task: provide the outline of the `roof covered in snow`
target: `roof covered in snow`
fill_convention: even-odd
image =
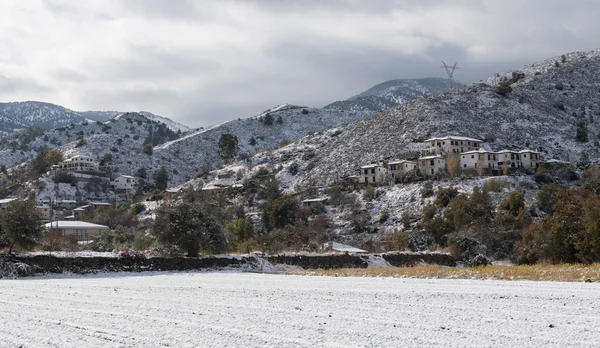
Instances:
[[[44,227],[48,229],[53,228],[84,228],[105,229],[109,229],[109,227],[104,225],[95,224],[81,221],[52,221],[54,222],[44,224]]]
[[[455,136],[446,136],[444,137],[436,137],[425,140],[425,142],[429,142],[441,140],[456,140],[482,142],[484,141],[477,139],[465,137]]]
[[[325,248],[331,250],[340,252],[357,253],[366,253],[367,251],[348,245],[336,242],[327,242],[329,243],[325,243]]]

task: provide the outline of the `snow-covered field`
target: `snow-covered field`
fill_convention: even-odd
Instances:
[[[398,279],[292,276],[245,273],[170,273],[118,274],[51,278],[37,277],[28,279],[0,281],[0,347],[247,347],[305,347],[310,346],[343,347],[596,347],[600,346],[600,284],[576,283]]]

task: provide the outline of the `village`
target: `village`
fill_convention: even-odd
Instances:
[[[369,184],[382,184],[392,182],[399,182],[410,173],[419,172],[424,178],[443,177],[452,177],[458,175],[505,175],[519,170],[527,172],[535,171],[540,166],[540,152],[528,149],[516,150],[506,150],[494,151],[483,148],[483,141],[478,139],[456,136],[447,136],[443,137],[436,137],[425,140],[428,155],[419,157],[415,160],[401,160],[385,161],[381,160],[361,167],[359,176],[355,177],[360,183]]]
[[[506,175],[517,171],[528,172],[535,171],[540,165],[540,152],[530,149],[494,151],[484,148],[484,140],[458,136],[446,136],[427,139],[423,142],[424,155],[412,160],[396,160],[386,161],[382,160],[360,167],[359,175],[353,175],[346,178],[362,184],[379,185],[404,182],[411,175],[425,179],[452,177],[460,175],[473,176]],[[75,155],[53,166],[44,176],[51,177],[67,173],[83,183],[92,180],[105,180],[114,194],[114,202],[91,200],[83,202],[72,199],[56,199],[41,198],[36,201],[38,211],[47,231],[54,237],[64,237],[72,234],[79,241],[87,241],[95,238],[104,231],[109,230],[108,226],[90,223],[85,221],[96,214],[115,205],[119,201],[130,201],[138,194],[136,201],[165,200],[175,199],[181,192],[181,187],[167,188],[159,192],[155,191],[145,196],[139,196],[136,176],[123,174],[107,175],[98,161],[87,155]],[[310,207],[316,204],[327,204],[327,196],[302,200],[303,206]],[[209,186],[203,187],[204,190],[217,190],[231,188],[238,188],[243,185],[236,183],[231,185]],[[0,200],[0,209],[6,209],[9,202],[18,199],[13,197]],[[230,179],[229,175],[217,175],[217,179]]]

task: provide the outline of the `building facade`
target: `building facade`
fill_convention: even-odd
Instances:
[[[382,164],[370,164],[360,168],[360,172],[359,183],[370,183],[374,184],[379,183],[383,183],[387,178],[387,171],[386,167]]]
[[[125,191],[131,193],[135,192],[136,186],[136,178],[132,176],[126,175],[118,175],[111,183],[111,185],[114,191]]]
[[[455,136],[447,136],[445,137],[436,137],[425,140],[428,145],[429,153],[433,155],[443,155],[452,153],[456,153],[458,154],[464,152],[478,150],[481,146],[483,142],[482,140],[472,138]]]

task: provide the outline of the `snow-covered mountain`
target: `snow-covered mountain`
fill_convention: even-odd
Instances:
[[[105,122],[118,115],[123,114],[123,112],[115,111],[94,111],[91,110],[87,111],[83,111],[78,113],[88,119],[95,121]]]
[[[327,184],[335,181],[344,176],[357,174],[360,166],[381,159],[401,159],[416,158],[426,150],[422,141],[433,136],[460,135],[485,140],[484,146],[496,150],[507,148],[527,148],[541,150],[543,160],[554,159],[574,162],[584,153],[593,161],[600,161],[600,91],[598,84],[600,77],[600,49],[592,51],[571,53],[505,72],[498,77],[487,79],[452,93],[445,93],[437,97],[416,99],[395,107],[376,113],[362,120],[344,127],[307,136],[277,151],[258,153],[251,158],[254,165],[265,165],[284,168],[277,175],[286,188],[298,191],[316,183]],[[578,128],[586,129],[588,140],[577,138]],[[293,164],[297,169],[298,175],[290,175],[286,169]]]
[[[399,105],[407,101],[419,98],[426,97],[436,96],[441,94],[448,90],[447,80],[440,78],[423,78],[421,79],[397,79],[388,81],[378,84],[359,94],[343,101],[337,101],[326,106],[323,108],[342,110],[363,110],[378,111]],[[457,84],[457,87],[463,87],[463,84]]]
[[[167,132],[165,128],[170,129],[160,118],[151,117],[148,113],[126,113],[113,118],[106,122],[90,122],[49,130],[26,145],[25,150],[9,146],[8,141],[0,152],[0,163],[9,167],[26,161],[36,155],[36,150],[41,147],[58,148],[68,157],[79,154],[91,156],[99,160],[107,154],[111,154],[110,167],[116,172],[132,174],[144,166],[150,174],[164,166],[168,169],[172,184],[178,184],[190,179],[198,170],[209,170],[224,162],[220,149],[219,143],[223,135],[231,135],[237,142],[235,157],[246,158],[256,152],[268,149],[275,149],[308,134],[330,128],[344,126],[364,118],[369,113],[306,108],[290,105],[282,105],[249,118],[229,121],[188,134],[177,132]],[[144,144],[153,138],[155,146],[151,156],[144,151]],[[87,141],[77,147],[78,139],[83,137]],[[158,127],[159,123],[163,128],[161,132]]]
[[[33,101],[26,101],[24,102],[18,102],[0,103],[0,133],[6,134],[19,129],[34,127],[36,128],[49,129],[66,126],[72,124],[77,124],[85,121],[85,117],[76,112],[55,104]]]

